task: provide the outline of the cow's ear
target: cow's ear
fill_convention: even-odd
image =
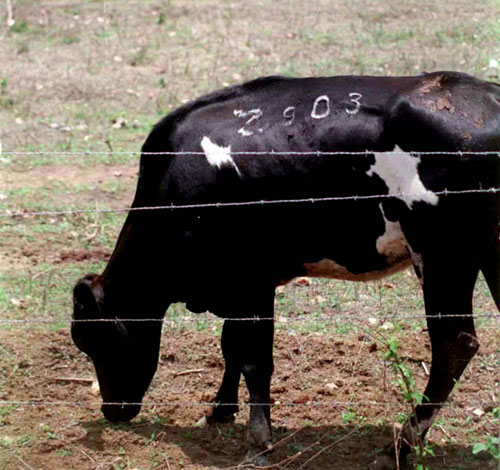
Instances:
[[[73,291],[74,311],[74,319],[83,319],[98,318],[100,313],[99,306],[99,302],[102,298],[103,294],[102,288],[99,284],[95,282],[97,275],[88,275],[77,282]]]

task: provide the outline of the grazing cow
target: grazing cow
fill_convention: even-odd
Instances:
[[[390,444],[372,463],[372,469],[396,468],[396,459],[404,460],[418,436],[424,437],[440,407],[478,348],[472,315],[472,293],[479,270],[483,272],[498,309],[500,305],[500,196],[494,189],[500,186],[500,141],[500,87],[457,72],[439,72],[413,77],[264,78],[219,91],[178,108],[156,125],[144,144],[134,208],[161,206],[185,206],[181,209],[131,210],[103,274],[83,277],[74,287],[74,321],[71,332],[76,345],[93,359],[103,398],[102,412],[111,422],[126,421],[137,415],[144,394],[156,370],[162,321],[133,322],[129,319],[161,319],[171,302],[184,302],[192,312],[209,311],[226,318],[221,338],[226,370],[216,400],[220,405],[236,403],[240,373],[244,375],[252,404],[248,429],[250,458],[271,449],[270,384],[273,368],[273,321],[232,321],[230,318],[272,318],[275,287],[301,275],[363,281],[378,279],[412,265],[422,285],[432,349],[432,366],[425,394],[430,404],[418,407],[403,429],[400,449]],[[210,421],[231,420],[237,406],[214,406]],[[152,152],[189,152],[154,156]],[[251,201],[275,201],[254,205]],[[480,155],[466,152],[490,151]],[[341,152],[333,156],[322,152]]]

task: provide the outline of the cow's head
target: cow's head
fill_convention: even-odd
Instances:
[[[160,343],[161,321],[127,321],[122,318],[135,318],[139,317],[138,302],[134,300],[140,295],[127,289],[121,289],[120,296],[109,287],[103,286],[98,275],[88,275],[77,282],[73,292],[74,306],[73,320],[71,330],[73,340],[78,348],[92,359],[96,371],[103,400],[102,411],[107,420],[114,422],[130,420],[139,413],[142,400],[156,370]],[[144,302],[143,317],[151,313]]]

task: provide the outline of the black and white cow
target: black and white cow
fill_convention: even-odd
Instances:
[[[210,311],[226,318],[272,318],[275,287],[300,275],[364,281],[380,278],[413,265],[422,285],[432,347],[432,366],[425,394],[430,404],[444,402],[478,348],[472,315],[472,293],[479,270],[483,272],[496,304],[500,310],[500,196],[494,191],[475,193],[462,191],[500,187],[500,160],[498,154],[478,155],[466,151],[500,151],[500,86],[459,73],[439,72],[413,77],[264,78],[207,95],[174,111],[156,125],[144,144],[134,208],[158,206],[196,206],[173,210],[130,211],[108,265],[101,275],[87,275],[74,288],[74,320],[117,319],[112,322],[73,322],[72,339],[94,362],[104,402],[101,410],[110,421],[125,421],[135,417],[158,364],[161,321],[131,322],[133,318],[161,319],[171,302],[184,302],[192,312]],[[224,321],[222,347],[226,368],[216,400],[220,405],[237,403],[240,374],[244,375],[252,403],[248,432],[251,457],[271,449],[270,384],[273,367],[273,321]],[[419,406],[404,428],[399,452],[391,445],[372,463],[372,469],[396,468],[396,458],[403,460],[416,440],[416,433],[424,437],[440,405]],[[226,421],[237,411],[237,406],[215,406],[210,421]],[[338,200],[229,206],[222,203],[334,198]],[[149,152],[194,152],[190,154],[153,155]],[[318,152],[345,152],[328,156]]]

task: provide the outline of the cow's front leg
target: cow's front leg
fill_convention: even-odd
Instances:
[[[472,317],[472,293],[478,270],[466,265],[466,261],[462,260],[462,265],[451,267],[450,271],[443,272],[442,267],[424,259],[423,286],[428,328],[432,346],[432,363],[428,383],[424,393],[424,404],[416,406],[415,412],[405,424],[397,443],[391,443],[370,465],[370,470],[396,470],[399,466],[396,462],[404,463],[408,454],[417,446],[421,445],[435,417],[448,397],[465,368],[479,348]]]
[[[222,329],[221,342],[221,347],[225,362],[225,367],[222,382],[214,401],[215,403],[210,411],[203,418],[198,421],[198,425],[202,426],[220,423],[226,423],[234,421],[234,415],[239,411],[238,402],[238,391],[241,372],[241,365],[235,352],[236,344],[234,344],[236,335],[239,333],[234,327],[235,322],[230,320],[226,320]]]

